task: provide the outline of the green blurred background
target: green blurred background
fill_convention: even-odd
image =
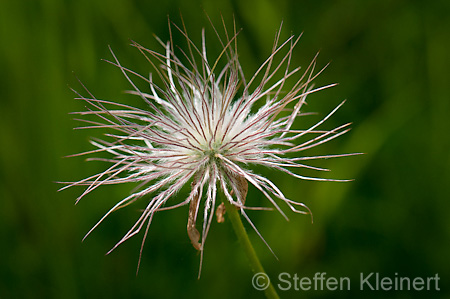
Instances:
[[[328,277],[349,277],[352,282],[351,291],[280,292],[281,297],[334,298],[449,298],[450,260],[450,151],[449,91],[450,1],[296,1],[292,0],[230,1],[74,1],[23,1],[1,0],[0,5],[0,166],[0,298],[230,298],[263,297],[251,285],[252,272],[229,224],[213,224],[207,241],[201,280],[197,279],[199,259],[186,234],[187,207],[156,215],[147,239],[139,275],[135,275],[142,234],[125,243],[110,255],[104,255],[136,220],[138,207],[129,207],[113,215],[81,244],[82,237],[110,206],[129,193],[131,186],[108,186],[95,191],[74,207],[74,201],[83,189],[74,188],[58,193],[57,180],[77,180],[103,170],[106,164],[62,156],[92,149],[88,142],[90,136],[99,136],[100,132],[71,130],[79,124],[67,113],[86,109],[67,86],[82,91],[75,75],[98,97],[117,100],[128,99],[120,91],[130,88],[119,70],[99,59],[111,59],[108,44],[112,47],[122,63],[146,75],[151,69],[139,52],[128,45],[131,38],[152,49],[162,50],[151,34],[168,40],[167,15],[180,25],[180,11],[192,36],[198,43],[202,26],[212,35],[204,10],[220,28],[220,12],[231,27],[233,14],[241,31],[239,38],[240,59],[248,78],[269,54],[275,32],[283,20],[283,38],[305,32],[293,58],[293,65],[306,66],[317,51],[321,51],[318,61],[321,67],[331,60],[331,65],[316,81],[318,85],[339,82],[339,86],[310,96],[308,111],[319,111],[309,120],[317,120],[344,99],[349,100],[328,123],[329,127],[352,121],[354,130],[338,139],[308,153],[365,152],[365,156],[323,161],[319,165],[331,168],[330,178],[356,178],[353,183],[324,183],[301,181],[264,169],[257,170],[272,178],[288,197],[305,202],[314,213],[314,225],[308,217],[287,212],[290,218],[288,223],[276,212],[254,212],[249,214],[280,259],[275,259],[252,230],[248,231],[264,266],[275,282],[282,271],[312,278],[316,272],[327,272]],[[440,276],[441,292],[361,292],[358,285],[360,273],[379,272],[381,276]],[[250,188],[249,201],[256,205],[264,200],[259,192]],[[218,50],[216,41],[210,37],[207,49]]]

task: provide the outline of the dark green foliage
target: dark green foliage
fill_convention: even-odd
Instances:
[[[90,136],[101,136],[98,131],[72,130],[78,124],[68,112],[85,110],[83,102],[73,100],[74,95],[66,85],[84,93],[72,72],[98,97],[143,106],[139,99],[120,93],[130,88],[118,69],[101,60],[111,58],[107,45],[111,46],[123,64],[145,75],[152,69],[139,52],[128,45],[130,38],[149,48],[163,51],[151,34],[156,34],[164,41],[168,39],[167,14],[179,25],[181,12],[193,40],[199,43],[202,26],[207,30],[208,50],[212,57],[220,50],[205,14],[204,9],[221,31],[220,12],[231,31],[233,14],[241,31],[238,42],[241,62],[248,78],[270,53],[275,32],[283,20],[283,38],[304,32],[291,64],[306,67],[317,51],[321,51],[318,66],[333,62],[318,79],[316,86],[339,82],[339,86],[310,96],[307,109],[321,114],[306,117],[303,127],[329,112],[344,98],[349,100],[328,123],[328,128],[351,121],[354,129],[346,135],[307,154],[313,155],[364,151],[364,156],[322,161],[316,165],[333,169],[327,177],[356,179],[350,183],[305,182],[265,169],[257,170],[271,178],[289,198],[305,202],[314,213],[314,225],[308,217],[287,212],[291,222],[287,222],[276,212],[248,212],[281,261],[276,260],[249,227],[250,236],[265,268],[275,281],[281,271],[311,277],[317,272],[327,272],[328,276],[348,276],[352,281],[351,292],[280,292],[281,297],[336,298],[443,298],[449,296],[450,262],[450,153],[449,88],[450,6],[448,1],[270,1],[118,1],[26,1],[2,0],[0,6],[0,298],[241,298],[263,295],[251,287],[251,271],[229,223],[213,224],[207,240],[201,279],[197,280],[199,256],[191,245],[186,232],[188,207],[156,214],[145,245],[139,276],[135,275],[142,234],[123,244],[109,256],[104,256],[136,220],[143,202],[113,214],[81,245],[82,237],[113,204],[128,194],[133,186],[112,186],[100,188],[84,198],[77,206],[72,205],[83,189],[75,188],[58,193],[57,180],[78,180],[102,170],[107,166],[100,162],[84,162],[82,158],[62,159],[66,155],[93,149],[87,141]],[[379,272],[386,276],[432,276],[439,272],[442,292],[359,292],[357,285],[360,272]],[[259,192],[249,188],[248,205],[270,205]],[[178,199],[185,199],[186,193],[180,192]]]

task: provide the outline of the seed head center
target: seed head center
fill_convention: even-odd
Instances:
[[[204,155],[209,157],[210,162],[216,162],[220,155],[223,154],[224,149],[223,151],[222,145],[220,142],[215,141],[211,142],[210,142],[206,148],[204,150]]]

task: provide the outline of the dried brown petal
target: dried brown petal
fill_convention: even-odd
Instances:
[[[242,205],[244,205],[246,200],[246,198],[248,191],[248,183],[246,179],[242,176],[237,175],[232,173],[230,173],[229,180],[230,178],[233,187],[233,191],[235,191],[239,202],[240,199]]]
[[[224,216],[226,212],[226,209],[224,203],[222,203],[217,207],[216,212],[217,222],[219,223],[223,223],[225,220]]]
[[[194,248],[198,250],[202,249],[201,248],[200,238],[200,234],[198,230],[197,230],[195,226],[196,222],[196,213],[199,200],[201,194],[198,193],[193,196],[193,198],[190,203],[189,210],[187,228],[188,235]]]

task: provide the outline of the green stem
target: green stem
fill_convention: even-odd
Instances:
[[[253,278],[257,275],[264,275],[268,277],[250,241],[247,233],[244,227],[240,216],[237,208],[230,203],[227,199],[223,198],[223,201],[225,205],[227,214],[232,224],[234,230],[240,242],[243,247],[251,266],[253,272],[255,276]],[[272,283],[269,280],[269,285],[264,291],[267,298],[279,298],[279,297]],[[259,280],[255,283],[261,283]]]

